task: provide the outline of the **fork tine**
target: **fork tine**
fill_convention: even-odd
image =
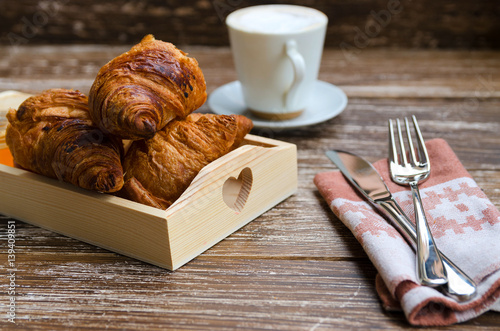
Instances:
[[[410,152],[409,151],[409,156],[411,164],[414,165],[417,163],[417,160],[411,134],[408,121],[408,118],[405,117],[405,128],[406,130],[408,143]]]
[[[406,155],[406,151],[404,145],[404,141],[402,137],[402,133],[399,119],[396,119],[397,126],[398,132],[399,143],[401,156],[401,162],[403,165],[407,165],[408,163]]]
[[[417,136],[417,140],[419,157],[419,162],[422,163],[428,163],[428,155],[424,140],[418,125],[418,123],[415,116],[413,114],[412,119],[415,131]]]
[[[389,119],[389,142],[390,140],[389,149],[389,161],[392,162],[398,163],[398,158],[395,140],[394,137],[394,132],[393,123],[392,119]]]

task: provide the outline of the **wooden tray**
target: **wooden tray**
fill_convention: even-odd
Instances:
[[[297,188],[297,158],[295,145],[247,134],[244,145],[204,167],[180,198],[166,210],[162,210],[117,197],[85,190],[66,183],[12,167],[10,154],[7,149],[0,150],[0,213],[95,245],[128,256],[172,270],[181,266],[294,193]]]

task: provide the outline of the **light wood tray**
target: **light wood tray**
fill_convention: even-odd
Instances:
[[[117,197],[88,191],[75,186],[0,163],[0,213],[116,252],[172,270],[181,266],[294,193],[297,188],[297,158],[295,145],[247,134],[244,145],[203,168],[180,198],[166,210],[162,210]]]

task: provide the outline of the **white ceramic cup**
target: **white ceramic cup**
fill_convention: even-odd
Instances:
[[[328,19],[325,14],[315,9],[296,5],[261,5],[240,9],[230,14],[226,20],[229,32],[230,42],[238,78],[241,84],[244,100],[247,106],[255,115],[272,120],[281,120],[293,118],[299,116],[308,104],[313,86],[317,79],[319,71]]]

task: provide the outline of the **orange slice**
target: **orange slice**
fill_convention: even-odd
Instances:
[[[14,165],[13,158],[8,148],[3,148],[5,149],[0,149],[0,164],[2,164],[13,167]]]

